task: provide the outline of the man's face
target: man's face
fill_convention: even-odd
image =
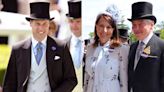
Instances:
[[[49,25],[50,21],[46,19],[44,20],[30,20],[30,25],[32,28],[33,37],[38,41],[42,41],[47,35],[49,30],[49,27],[50,23]]]
[[[142,40],[146,38],[149,34],[152,30],[153,32],[154,22],[152,20],[144,19],[136,19],[138,20],[133,20],[132,23],[132,30],[135,35],[136,36],[138,40]]]
[[[76,37],[80,37],[81,35],[81,18],[72,19],[70,18],[68,19],[71,30],[71,31]]]

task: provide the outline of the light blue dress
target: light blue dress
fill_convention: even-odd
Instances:
[[[122,45],[121,46],[114,49],[110,49],[109,44],[109,42],[107,42],[104,46],[100,46],[100,44],[98,47],[94,48],[91,46],[89,46],[86,59],[85,77],[84,86],[84,92],[127,92],[127,67],[129,47]]]

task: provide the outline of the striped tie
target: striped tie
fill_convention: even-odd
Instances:
[[[135,58],[134,69],[135,69],[140,58],[140,56],[144,48],[144,42],[141,41],[138,45],[136,52]]]

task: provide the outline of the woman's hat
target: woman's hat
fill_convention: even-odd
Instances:
[[[116,5],[115,4],[111,4],[108,6],[107,7],[105,11],[101,11],[97,16],[97,19],[100,15],[104,14],[112,17],[117,24],[120,20],[120,11]]]
[[[72,1],[68,1],[68,11],[69,11],[66,15],[67,17],[74,18],[81,18],[81,1],[77,0],[79,1],[74,1],[76,0]]]
[[[155,24],[156,22],[157,21],[155,16],[153,14],[152,16],[152,11],[153,5],[151,3],[147,2],[135,2],[137,3],[133,3],[132,6],[132,15],[131,19],[129,19],[127,20],[132,21],[138,19],[149,19],[154,21]]]
[[[26,17],[27,22],[28,21],[36,19],[46,19],[51,20],[55,18],[50,18],[49,11],[49,3],[47,2],[33,2],[31,3],[30,4],[30,17]]]

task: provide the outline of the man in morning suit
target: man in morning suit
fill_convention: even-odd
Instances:
[[[13,46],[6,73],[5,80],[4,78],[3,92],[72,92],[77,83],[77,80],[73,64],[69,50],[66,45],[60,41],[59,42],[56,38],[52,39],[51,37],[47,36],[49,29],[50,21],[54,18],[50,18],[49,13],[49,3],[47,2],[34,2],[30,4],[31,13],[30,17],[26,17],[26,20],[30,22],[30,25],[32,29],[32,37],[21,42]]]
[[[81,23],[81,0],[69,0],[68,3],[68,13],[66,15],[68,19],[68,21],[70,28],[71,33],[72,33],[70,37],[67,38],[66,42],[70,51],[73,61],[73,62],[75,69],[78,81],[82,81],[82,66],[83,50],[83,43],[82,39],[81,26],[82,26]],[[82,82],[78,82],[78,84],[73,91],[73,92],[77,92],[78,91],[82,92]]]
[[[160,39],[154,34],[153,33],[153,29],[156,22],[157,21],[155,16],[152,13],[152,9],[153,7],[151,3],[147,2],[137,2],[133,4],[132,5],[132,15],[131,19],[127,19],[132,22],[132,30],[135,35],[139,41],[136,42],[131,45],[129,55],[128,75],[128,92],[164,92],[164,41],[163,41]]]

